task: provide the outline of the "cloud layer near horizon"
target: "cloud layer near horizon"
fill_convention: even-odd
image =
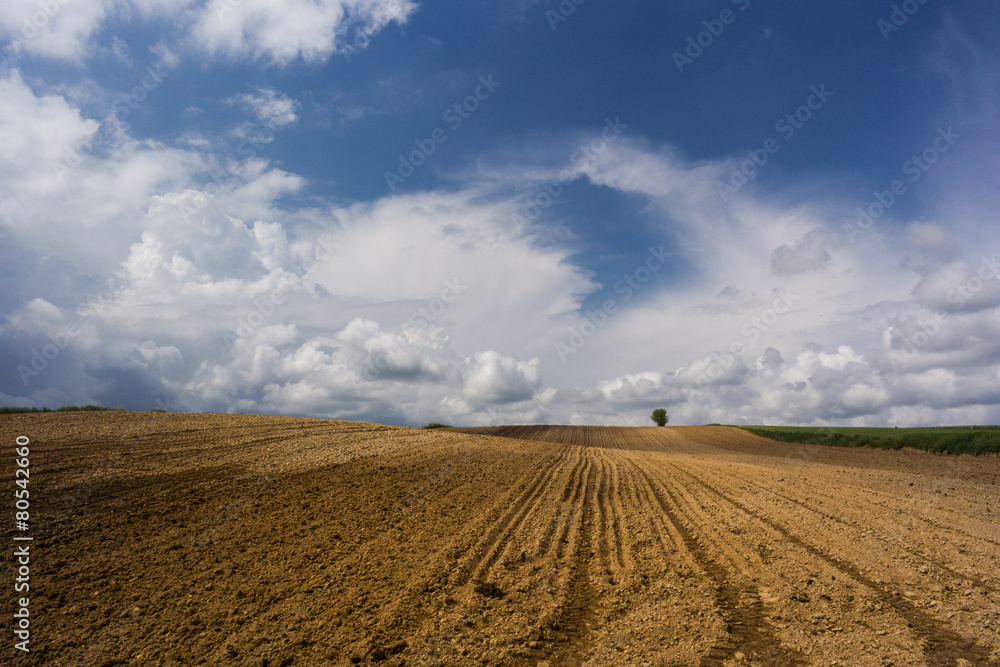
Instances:
[[[315,195],[315,181],[253,152],[220,154],[220,141],[247,141],[262,126],[270,129],[265,144],[305,114],[302,103],[269,86],[253,86],[224,102],[249,116],[220,134],[145,139],[120,118],[87,111],[94,92],[53,87],[8,65],[0,77],[0,252],[6,289],[0,297],[0,406],[50,406],[92,402],[135,409],[262,412],[415,424],[433,421],[467,424],[533,422],[647,424],[651,408],[667,407],[672,423],[768,423],[906,425],[997,422],[1000,414],[1000,240],[988,208],[941,209],[944,219],[858,218],[865,201],[744,187],[724,198],[718,186],[743,166],[746,155],[693,161],[671,144],[647,140],[635,129],[597,145],[603,126],[562,134],[541,148],[488,156],[442,185],[354,201]],[[183,21],[193,42],[160,43],[153,52],[165,65],[189,53],[265,61],[271,66],[319,62],[411,16],[417,6],[407,1],[298,2],[276,14],[269,4],[244,1],[241,12],[221,23],[214,4],[131,1],[112,10]],[[654,242],[636,246],[617,282],[599,281],[558,219],[510,215],[558,181],[557,199],[571,188],[608,193],[646,219]],[[105,2],[66,2],[31,38],[8,48],[42,57],[83,63],[112,11]],[[964,183],[940,165],[932,183],[942,202],[962,200]],[[0,26],[16,34],[37,4],[12,2],[0,14]],[[977,158],[977,147],[959,143],[943,158],[957,165]],[[582,140],[601,149],[573,156]]]

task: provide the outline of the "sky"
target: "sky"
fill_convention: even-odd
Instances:
[[[652,408],[666,407],[672,424],[722,423],[887,426],[1000,423],[1000,4],[969,0],[803,2],[727,0],[668,3],[586,0],[287,0],[8,0],[0,12],[0,406],[45,407],[91,403],[124,409],[283,414],[407,425],[537,423],[649,425]]]

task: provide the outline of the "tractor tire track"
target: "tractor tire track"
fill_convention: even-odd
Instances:
[[[1000,458],[923,457],[908,453],[820,448],[796,459],[796,449],[723,427],[638,428],[526,426],[430,431],[365,424],[236,415],[151,415],[115,413],[0,416],[4,437],[30,434],[39,483],[58,490],[78,488],[86,472],[85,497],[70,505],[58,494],[39,494],[35,511],[52,532],[37,582],[39,664],[254,664],[554,666],[717,665],[1000,666],[999,515],[992,490],[1000,483]]]
[[[863,573],[852,563],[832,555],[804,540],[773,519],[718,490],[691,473],[671,464],[705,490],[768,526],[787,540],[873,591],[884,603],[896,610],[925,642],[924,651],[928,664],[934,667],[955,666],[960,658],[975,664],[984,664],[990,654],[984,647],[978,646],[976,640],[965,637],[955,632],[929,614],[914,605],[901,592],[885,584],[877,582]]]
[[[802,665],[807,664],[800,653],[783,645],[774,635],[774,629],[766,619],[759,593],[753,585],[741,585],[737,583],[729,569],[717,560],[699,540],[693,525],[687,525],[681,516],[677,499],[664,487],[661,495],[646,471],[636,468],[637,472],[653,490],[656,503],[673,525],[686,547],[701,568],[712,581],[715,589],[715,602],[726,624],[727,637],[712,646],[698,664],[702,667],[722,667],[728,660],[735,660],[737,652],[761,658],[773,664],[790,665]]]
[[[470,559],[459,568],[455,582],[459,587],[480,576],[494,564],[509,541],[531,512],[548,486],[554,483],[555,477],[554,473],[569,454],[565,449],[539,470],[527,487],[517,498],[509,508],[472,550]]]
[[[562,611],[553,627],[557,629],[557,651],[554,662],[559,665],[573,666],[582,664],[590,652],[590,639],[596,620],[596,599],[591,582],[590,567],[592,557],[593,525],[597,511],[594,491],[596,474],[591,462],[587,456],[588,461],[574,493],[575,501],[581,509],[574,522],[573,548],[571,554],[572,566],[567,595],[563,603]]]
[[[611,485],[611,491],[608,503],[612,519],[611,526],[613,533],[614,554],[617,571],[624,572],[634,567],[634,562],[629,555],[624,537],[626,522],[626,512],[622,503],[622,499],[625,495],[625,484],[622,479],[621,466],[607,452],[601,451],[600,455],[607,463],[610,469]]]
[[[940,559],[934,557],[906,544],[904,540],[896,537],[882,537],[877,539],[904,551],[952,576],[957,581],[970,581],[980,588],[993,593],[1000,593],[1000,589],[973,574],[959,572]],[[803,501],[797,500],[751,480],[741,480],[746,484],[766,493],[779,498],[789,504],[821,517],[828,521],[841,525],[849,532],[863,532],[863,528],[856,522],[847,520],[825,511],[815,508]],[[847,540],[858,540],[861,535]],[[720,474],[713,474],[716,479],[720,478]],[[820,521],[810,525],[822,525]]]

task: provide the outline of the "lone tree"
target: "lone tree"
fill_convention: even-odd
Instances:
[[[666,410],[662,408],[652,410],[651,419],[659,426],[665,426],[668,422],[668,416]]]

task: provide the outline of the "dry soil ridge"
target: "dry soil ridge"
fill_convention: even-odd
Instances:
[[[24,665],[457,665],[1000,665],[1000,522],[996,517],[1000,459],[786,445],[722,427],[637,428],[528,426],[444,431],[277,417],[113,412],[0,416],[5,442],[24,434],[32,439],[32,654],[15,658]],[[14,564],[7,548],[2,563],[8,582]],[[3,478],[13,479],[13,462],[7,458]]]

